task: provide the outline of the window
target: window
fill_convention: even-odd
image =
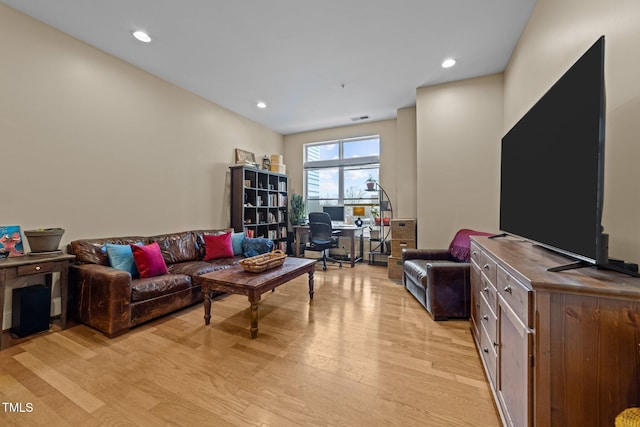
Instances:
[[[306,212],[322,211],[322,207],[332,205],[345,206],[345,222],[354,223],[353,206],[365,207],[365,219],[371,216],[370,211],[371,207],[378,204],[378,191],[366,191],[366,181],[370,176],[377,181],[379,177],[380,141],[379,135],[364,137],[305,144],[304,149],[304,182],[306,206]]]

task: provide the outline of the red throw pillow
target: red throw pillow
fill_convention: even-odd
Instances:
[[[485,236],[489,236],[493,234],[484,232],[467,229],[461,229],[456,234],[450,244],[449,251],[451,256],[456,260],[460,262],[470,262],[470,236],[474,235]]]
[[[222,258],[230,258],[234,257],[231,232],[218,235],[204,235],[205,249],[205,255],[203,260],[207,261]]]
[[[131,247],[135,263],[141,278],[146,278],[153,277],[169,273],[158,244],[155,242],[148,245],[142,245],[130,244]]]

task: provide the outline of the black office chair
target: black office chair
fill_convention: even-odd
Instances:
[[[326,271],[328,261],[337,263],[341,269],[343,264],[339,261],[327,255],[327,251],[332,248],[338,248],[339,246],[338,237],[340,233],[338,230],[334,231],[331,224],[331,220],[329,214],[322,212],[313,212],[309,214],[309,238],[308,249],[322,252],[322,256],[323,266],[323,270]]]

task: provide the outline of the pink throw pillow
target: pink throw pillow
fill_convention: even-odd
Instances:
[[[141,278],[146,278],[153,277],[169,273],[158,244],[155,242],[148,245],[142,245],[130,244],[131,247],[135,263]]]
[[[205,249],[205,255],[203,260],[207,261],[222,258],[230,258],[234,257],[231,232],[218,235],[204,235]]]

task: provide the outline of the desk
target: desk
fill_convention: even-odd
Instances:
[[[340,237],[346,237],[350,238],[350,264],[353,268],[356,262],[362,260],[363,254],[363,235],[361,227],[338,227],[340,226],[332,228],[335,230],[340,230]],[[294,226],[295,237],[294,250],[294,254],[296,257],[300,257],[300,246],[301,238],[309,235],[309,226]],[[357,231],[360,231],[360,257],[355,257],[355,240]]]
[[[45,283],[51,292],[52,284],[52,273],[60,273],[61,301],[61,329],[66,329],[67,317],[68,271],[69,263],[76,258],[74,255],[66,254],[58,254],[56,255],[27,255],[0,259],[0,323],[4,315],[4,309],[6,285],[7,281],[14,279],[23,277],[45,275]]]

